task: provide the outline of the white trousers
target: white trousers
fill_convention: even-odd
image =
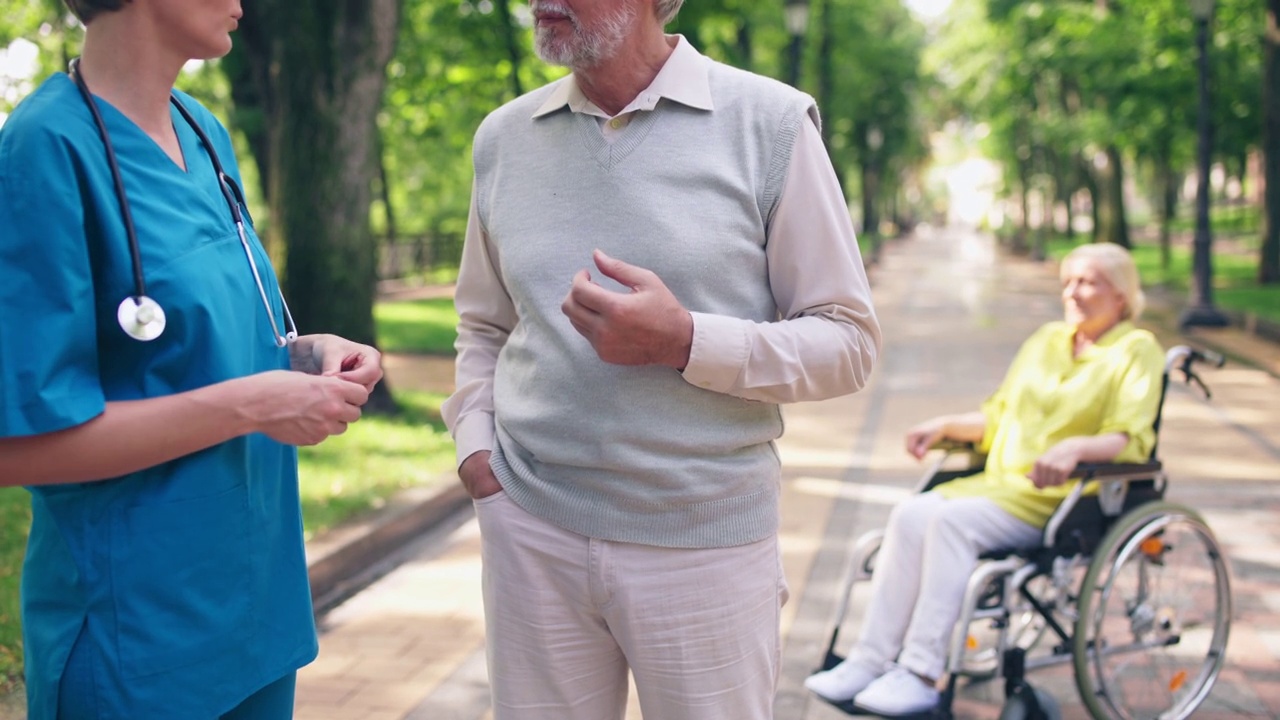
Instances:
[[[945,498],[936,491],[912,496],[892,510],[883,543],[877,555],[871,583],[871,597],[855,647],[850,652],[849,658],[878,673],[891,661],[925,677],[940,678],[945,668],[951,630],[958,618],[968,580],[981,554],[992,550],[1034,547],[1042,541],[1042,531],[1018,519],[985,498]]]
[[[626,709],[629,668],[633,673],[643,715],[648,720],[770,720],[780,665],[779,617],[787,596],[777,537],[738,547],[710,549],[674,549],[605,541],[577,535],[527,513],[502,493],[475,502],[482,541],[482,578],[494,720],[622,720]]]

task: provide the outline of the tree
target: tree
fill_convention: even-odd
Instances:
[[[271,213],[270,239],[284,247],[284,284],[302,332],[331,332],[369,345],[375,344],[373,305],[376,286],[376,246],[369,222],[373,183],[378,171],[377,114],[381,106],[387,65],[394,51],[402,0],[317,0],[301,3],[290,0],[258,0],[245,4],[242,31],[229,67],[232,81],[250,86],[237,91],[237,113],[261,113],[262,134],[247,133],[267,183],[264,190]],[[369,409],[386,411],[395,407],[386,383],[379,383]]]
[[[1265,188],[1263,234],[1260,252],[1258,279],[1260,284],[1280,284],[1280,0],[1268,0],[1266,28],[1263,40],[1265,48],[1263,89],[1262,94],[1262,144],[1265,166]]]

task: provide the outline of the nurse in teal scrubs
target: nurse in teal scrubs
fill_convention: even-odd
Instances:
[[[56,74],[22,102],[0,130],[0,484],[29,487],[33,519],[23,577],[22,604],[30,720],[146,720],[281,719],[291,717],[295,671],[317,655],[302,536],[294,446],[317,443],[355,421],[382,372],[377,350],[326,334],[283,339],[290,326],[274,274],[237,192],[225,192],[214,169],[219,158],[230,190],[241,184],[229,135],[211,114],[187,95],[172,93],[191,116],[189,122],[171,100],[171,86],[186,61],[224,56],[240,15],[239,0],[66,0],[87,27],[83,55],[74,73],[90,95],[102,128],[73,76]],[[138,317],[138,285],[165,316]],[[136,232],[137,264],[126,228],[124,205]],[[106,148],[111,147],[125,201],[117,191]]]

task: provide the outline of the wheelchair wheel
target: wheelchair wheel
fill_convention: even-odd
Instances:
[[[1158,501],[1144,504],[1120,518],[1099,544],[1081,588],[1073,651],[1076,681],[1082,700],[1094,718],[1128,720],[1184,720],[1205,700],[1223,664],[1231,611],[1228,570],[1213,533],[1195,511],[1177,504]]]

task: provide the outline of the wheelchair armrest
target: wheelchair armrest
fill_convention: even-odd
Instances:
[[[979,453],[975,443],[950,440],[943,440],[930,447],[930,450],[941,450],[942,454],[932,463],[918,482],[914,492],[923,493],[949,481],[981,472],[985,466],[986,454]],[[949,457],[962,453],[968,455],[967,466],[961,469],[945,470],[941,469]]]
[[[1162,496],[1163,492],[1163,480],[1162,463],[1157,460],[1143,463],[1083,463],[1077,466],[1071,477],[1079,480],[1068,495],[1058,506],[1046,525],[1044,533],[1044,544],[1049,547],[1057,545],[1063,538],[1058,536],[1071,515],[1085,498],[1084,493],[1087,482],[1096,481],[1100,483],[1097,498],[1088,498],[1092,503],[1096,503],[1101,522],[1105,524],[1138,504]],[[1152,487],[1130,493],[1132,484],[1150,482]]]
[[[1162,468],[1162,463],[1158,461],[1151,461],[1143,463],[1080,463],[1073,472],[1072,478],[1078,478],[1083,481],[1109,479],[1118,479],[1122,481],[1138,479],[1149,479],[1158,473]]]
[[[943,439],[930,446],[930,450],[941,450],[949,454],[954,454],[960,452],[976,453],[977,445],[972,442]]]

